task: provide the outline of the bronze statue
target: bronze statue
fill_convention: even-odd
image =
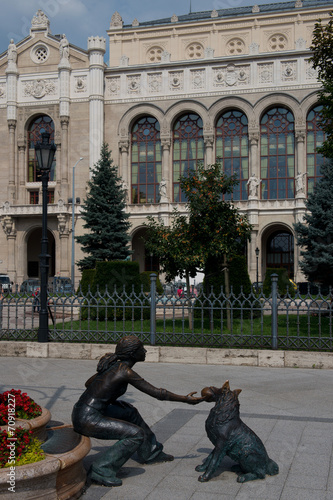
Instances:
[[[215,406],[212,408],[206,421],[206,431],[209,438],[215,447],[202,464],[197,466],[196,470],[203,473],[197,480],[204,482],[208,481],[212,476],[220,465],[223,458],[227,455],[238,464],[232,468],[238,475],[237,481],[241,483],[257,479],[264,479],[266,474],[271,475],[278,474],[279,470],[278,466],[268,455],[263,443],[260,439],[240,418],[238,396],[241,390],[237,389],[233,391],[230,390],[229,381],[226,381],[224,385],[219,389],[215,387],[206,387],[200,392],[206,401],[212,401],[216,402]]]
[[[159,389],[150,384],[132,370],[135,363],[145,360],[146,350],[138,337],[131,335],[122,338],[116,345],[115,353],[107,353],[100,360],[97,367],[97,373],[86,382],[86,389],[74,406],[72,416],[73,425],[75,431],[86,436],[103,439],[119,440],[94,461],[88,473],[88,477],[98,483],[107,486],[120,486],[123,482],[115,476],[121,467],[136,451],[140,462],[150,464],[168,461],[172,461],[174,457],[163,452],[163,445],[157,441],[154,434],[134,406],[124,401],[119,401],[118,398],[125,394],[129,383],[141,391],[157,399],[175,401],[191,404],[197,404],[205,399],[193,397],[194,392],[184,396],[174,394],[164,389]]]

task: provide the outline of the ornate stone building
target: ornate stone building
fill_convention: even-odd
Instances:
[[[320,113],[317,98],[319,84],[309,60],[312,32],[316,21],[328,19],[328,12],[333,9],[333,1],[298,1],[196,13],[148,22],[124,25],[120,13],[113,14],[107,31],[110,57],[109,64],[104,63],[106,40],[101,37],[89,37],[87,51],[71,45],[65,35],[52,36],[47,18],[41,10],[33,17],[29,36],[17,44],[10,43],[8,49],[0,55],[0,134],[2,143],[0,197],[0,213],[3,230],[0,235],[1,260],[0,272],[8,272],[15,283],[38,274],[41,227],[41,186],[34,153],[34,145],[43,130],[49,131],[57,147],[56,158],[50,174],[48,218],[49,243],[51,258],[50,274],[70,275],[72,206],[71,200],[74,166],[80,157],[85,157],[77,166],[75,177],[75,198],[84,199],[89,172],[99,157],[102,140],[109,144],[127,192],[130,217],[133,259],[139,261],[141,270],[150,269],[154,256],[146,255],[142,238],[147,215],[154,215],[168,225],[174,207],[185,213],[184,197],[179,186],[179,176],[202,160],[206,165],[220,160],[228,174],[237,173],[240,183],[233,196],[235,206],[247,215],[253,226],[252,240],[247,249],[248,267],[252,281],[256,280],[257,264],[255,249],[259,249],[258,269],[259,279],[263,279],[266,267],[286,267],[291,277],[298,281],[304,281],[299,269],[299,249],[295,246],[293,223],[302,219],[305,211],[304,202],[320,173],[321,157],[315,151],[324,138],[318,124]],[[79,202],[75,199],[75,234],[83,233]],[[80,259],[80,249],[76,248],[75,257]]]

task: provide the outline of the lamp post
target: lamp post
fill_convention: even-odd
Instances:
[[[259,288],[258,283],[258,266],[259,268],[258,263],[259,253],[260,251],[258,247],[257,246],[255,250],[256,258],[256,287],[257,293]]]
[[[80,157],[78,161],[75,164],[73,168],[72,190],[72,245],[71,266],[71,273],[72,293],[75,289],[75,278],[74,274],[75,264],[75,219],[74,221],[75,213],[75,202],[74,204],[75,196],[75,169],[78,163],[84,159],[83,157]]]
[[[50,134],[45,132],[40,135],[42,135],[42,142],[35,143],[35,151],[39,170],[41,174],[42,184],[42,236],[41,243],[40,266],[40,277],[41,281],[40,298],[39,324],[38,337],[38,342],[48,342],[48,320],[47,297],[47,289],[49,262],[47,227],[47,192],[49,176],[57,146],[53,143],[49,143]]]

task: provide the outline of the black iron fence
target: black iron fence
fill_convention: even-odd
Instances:
[[[255,289],[247,296],[242,291],[237,295],[232,291],[227,295],[223,289],[218,293],[189,293],[184,296],[165,292],[161,295],[156,294],[156,275],[152,274],[150,294],[117,289],[75,294],[53,294],[49,296],[49,338],[50,342],[113,343],[119,340],[123,335],[134,334],[140,337],[144,343],[154,345],[190,346],[237,348],[284,349],[332,351],[333,347],[332,322],[332,289],[323,295],[319,287],[316,293],[310,293],[310,287],[307,291],[290,289],[283,296],[279,294],[277,286],[277,276],[273,274],[271,290],[268,295],[264,295],[262,288]],[[0,300],[0,340],[14,340],[37,341],[37,332],[39,324],[39,303],[29,294],[13,292],[3,296]]]

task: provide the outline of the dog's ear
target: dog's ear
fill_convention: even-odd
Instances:
[[[233,390],[233,392],[238,399],[238,395],[242,392],[242,389],[237,389]]]
[[[227,380],[223,385],[221,389],[221,391],[228,390],[230,390],[229,380]]]

